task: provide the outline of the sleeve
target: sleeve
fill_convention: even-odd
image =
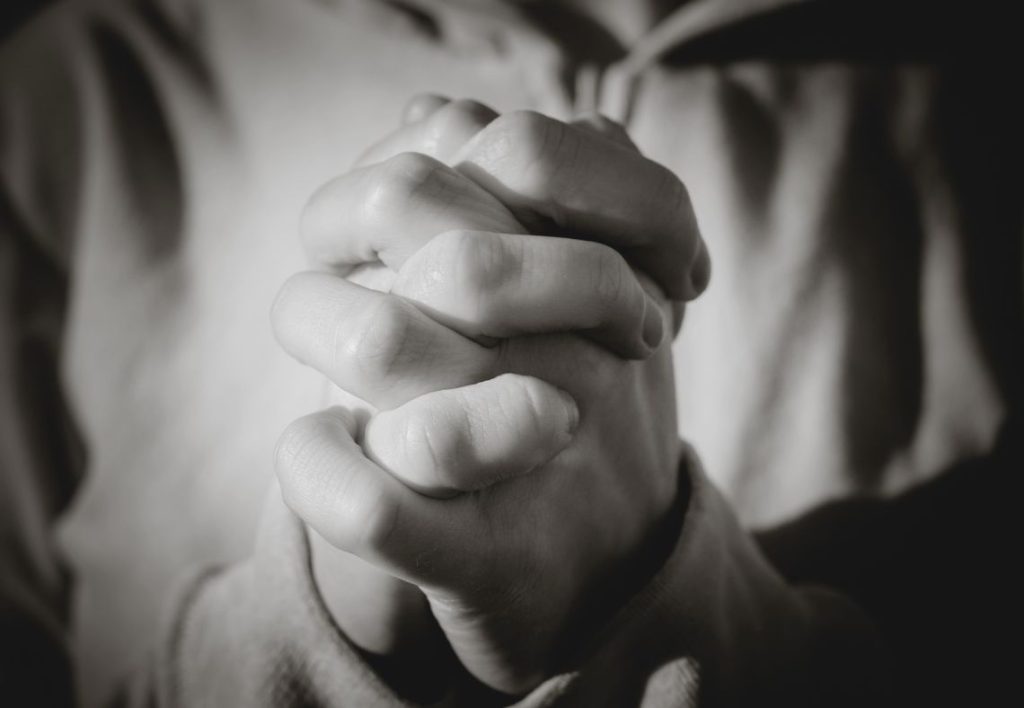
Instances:
[[[1012,656],[999,648],[1014,640],[1006,609],[1014,604],[1010,539],[1017,537],[1010,482],[1022,459],[1019,377],[1003,387],[1011,393],[1010,412],[995,447],[940,473],[936,481],[892,499],[854,499],[756,539],[740,525],[728,503],[706,476],[691,451],[680,471],[690,488],[682,523],[659,571],[592,640],[571,672],[555,676],[519,701],[519,706],[711,706],[736,705],[837,706],[994,704],[1012,689]],[[291,597],[282,607],[305,608],[262,644],[261,656],[277,655],[278,683],[254,690],[261,695],[305,696],[320,702],[388,705],[397,701],[345,643],[318,604],[304,555],[283,552],[276,573],[290,567],[287,592],[265,594],[262,613],[273,615],[272,603]],[[1019,306],[1021,253],[1019,203],[1011,198],[1020,184],[1004,177],[981,179],[992,165],[1013,165],[994,159],[1005,129],[992,131],[985,154],[976,147],[984,125],[962,125],[962,112],[951,109],[941,113],[958,117],[943,141],[950,173],[977,186],[954,185],[952,191],[969,206],[964,230],[990,254],[968,269],[984,284],[979,311],[1003,313],[994,322],[1012,322],[1012,330],[998,335],[1014,342],[991,349],[1019,353]],[[218,652],[202,639],[202,617],[218,615],[211,599],[203,615],[198,600],[175,651],[201,664]],[[249,584],[270,589],[274,563],[256,560]],[[975,93],[956,90],[945,95],[952,105],[982,105]],[[290,519],[288,536],[301,552],[302,534]],[[239,619],[239,637],[254,636],[258,628]],[[1006,378],[1016,372],[1018,357],[1005,356]],[[184,676],[198,676],[188,659],[177,663]],[[449,698],[456,705],[482,705],[467,699]],[[270,535],[265,543],[282,544],[284,538]],[[206,655],[191,647],[209,645]],[[199,686],[179,678],[178,685]]]
[[[828,706],[886,705],[888,700],[888,662],[883,644],[871,621],[854,603],[837,593],[821,587],[790,586],[772,567],[749,532],[742,528],[726,500],[705,475],[691,449],[680,469],[691,491],[679,535],[663,566],[643,589],[632,597],[595,639],[577,671],[550,679],[522,702],[524,706],[555,705],[562,706],[615,705],[644,707],[749,705]]]
[[[314,584],[306,528],[285,506],[275,485],[268,495],[254,552],[247,561],[218,569],[199,570],[182,584],[167,611],[162,636],[145,670],[126,685],[116,704],[176,706],[211,705],[279,706],[346,705],[377,707],[410,705],[391,691],[335,625]]]
[[[57,382],[57,352],[63,306],[63,274],[32,239],[17,215],[8,193],[0,188],[0,403],[0,688],[7,699],[30,696],[48,705],[63,705],[71,699],[62,629],[66,608],[66,584],[50,535],[50,526],[74,490],[80,464]]]
[[[0,50],[0,695],[14,704],[65,705],[71,703],[71,682],[64,637],[68,584],[51,536],[52,525],[73,494],[82,470],[82,451],[60,384],[60,354],[67,303],[69,246],[65,238],[76,154],[75,109],[68,90],[69,76],[52,59],[51,47],[18,45]],[[44,171],[36,167],[49,161],[64,169]],[[50,109],[44,116],[32,108],[43,104]]]
[[[75,700],[69,644],[69,599],[75,585],[62,563],[53,532],[62,512],[72,502],[84,468],[84,447],[77,435],[61,375],[67,315],[75,306],[74,270],[76,242],[90,175],[89,156],[113,147],[98,143],[102,101],[109,99],[96,82],[96,27],[117,29],[93,3],[56,5],[0,47],[0,697],[4,705],[72,705]],[[304,705],[335,702],[365,706],[400,705],[329,620],[314,588],[304,527],[284,508],[278,494],[270,503],[254,553],[236,566],[188,571],[171,596],[162,635],[155,636],[137,674],[123,677],[112,703],[127,705]],[[150,26],[166,19],[158,3],[146,0],[119,9],[145,14]]]
[[[54,526],[74,496],[84,467],[84,448],[76,434],[62,384],[61,368],[66,312],[74,306],[75,243],[90,173],[89,156],[114,147],[97,143],[97,122],[110,118],[101,108],[111,97],[98,79],[96,38],[127,23],[165,30],[193,3],[147,0],[129,4],[57,4],[0,47],[0,697],[14,705],[70,705],[75,701],[69,645],[69,598],[75,584],[62,565],[54,537]],[[155,636],[137,674],[123,677],[112,700],[114,705],[219,705],[280,706],[336,703],[365,706],[402,705],[332,623],[313,586],[305,528],[284,507],[279,494],[272,494],[255,548],[249,559],[229,567],[185,569],[178,587],[171,591],[160,636]],[[120,87],[119,99],[132,95],[133,87]]]
[[[68,702],[71,679],[64,644],[68,584],[52,547],[51,524],[74,492],[79,468],[58,382],[60,336],[82,155],[81,89],[72,76],[77,30],[72,37],[38,33],[2,59],[0,164],[4,181],[0,242],[0,378],[2,485],[0,609],[5,682],[17,681],[37,700],[42,686],[60,694],[52,703]],[[829,592],[794,588],[780,578],[695,464],[685,469],[693,488],[678,541],[659,573],[602,632],[575,673],[555,677],[522,700],[522,705],[711,705],[778,696],[803,698],[820,689],[872,686],[877,657],[869,627],[854,607]],[[249,560],[230,567],[196,571],[173,596],[162,635],[154,639],[146,670],[124,682],[118,701],[129,705],[402,705],[402,701],[383,683],[332,622],[313,586],[305,530],[272,494],[260,536]],[[447,696],[441,702],[476,705],[465,697]]]
[[[682,472],[690,486],[689,502],[675,544],[662,568],[596,635],[575,671],[553,677],[517,702],[516,706],[674,706],[771,705],[805,706],[884,705],[886,696],[886,655],[870,622],[852,603],[836,593],[820,588],[790,586],[775,572],[691,455]],[[323,705],[408,706],[380,678],[334,624],[314,585],[305,526],[285,508],[276,487],[269,496],[254,554],[246,563],[195,575],[176,595],[159,647],[147,670],[127,686],[120,702],[126,705],[232,705],[265,706]],[[436,705],[508,704],[501,696],[481,694],[466,682],[457,682]]]

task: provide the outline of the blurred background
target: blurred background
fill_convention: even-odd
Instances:
[[[0,38],[6,37],[11,32],[36,13],[50,4],[52,0],[5,0],[0,6]]]

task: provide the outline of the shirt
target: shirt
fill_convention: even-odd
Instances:
[[[756,623],[786,617],[806,596],[778,576],[831,583],[887,617],[884,577],[916,544],[878,545],[874,525],[815,525],[821,514],[848,500],[902,500],[965,465],[1007,470],[1019,400],[1021,235],[1018,187],[1007,166],[1010,114],[974,72],[917,56],[873,56],[851,13],[804,3],[709,0],[684,4],[610,65],[579,64],[527,13],[502,4],[141,0],[59,4],[9,42],[0,61],[0,168],[3,190],[3,304],[4,605],[37,638],[48,667],[70,656],[79,700],[92,705],[125,690],[153,691],[173,702],[207,695],[220,656],[252,655],[228,663],[240,675],[217,688],[272,703],[273,690],[331,701],[360,690],[385,705],[391,699],[321,612],[302,564],[302,537],[287,517],[263,512],[277,437],[289,421],[324,404],[324,383],[280,352],[270,333],[267,310],[282,280],[306,266],[296,236],[299,213],[308,196],[396,122],[404,100],[420,90],[476,99],[502,110],[531,107],[563,119],[592,106],[624,121],[641,151],[677,172],[688,188],[713,261],[712,285],[690,309],[675,348],[680,430],[725,498],[699,533],[701,514],[689,510],[679,548],[692,548],[690,537],[720,539],[765,597],[731,598],[732,590],[669,613],[665,628],[709,621],[718,602]],[[661,675],[646,665],[631,685],[555,678],[582,692],[644,685],[653,705],[700,699],[697,664],[762,662],[766,653],[739,623],[706,631],[739,647],[707,652]],[[708,547],[673,555],[663,572],[670,577],[714,577],[716,562]],[[243,600],[254,576],[279,589],[266,598]],[[308,611],[293,628],[278,614],[290,598]],[[632,644],[609,641],[608,666],[628,660]],[[811,641],[801,634],[788,666],[803,667]],[[855,38],[831,48],[833,36]]]

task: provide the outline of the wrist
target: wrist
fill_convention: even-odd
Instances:
[[[553,668],[555,674],[575,669],[593,649],[595,642],[617,623],[622,613],[635,603],[636,596],[646,593],[651,584],[656,582],[678,545],[691,495],[691,479],[686,467],[688,458],[680,452],[676,459],[674,477],[676,481],[670,493],[666,494],[664,507],[655,514],[645,530],[624,557],[593,578],[587,587],[600,588],[600,592],[589,592],[579,599],[562,633],[566,638],[555,655],[562,658]]]
[[[638,664],[661,665],[675,661],[699,673],[702,693],[716,698],[711,702],[733,704],[749,700],[751,690],[762,690],[770,696],[795,653],[801,650],[807,622],[806,608],[798,593],[788,586],[764,558],[750,534],[742,527],[725,498],[705,475],[696,455],[688,446],[679,466],[680,488],[686,492],[685,510],[662,558],[662,564],[644,586],[629,599],[596,639],[589,662],[599,664],[628,651]]]
[[[400,696],[420,702],[430,702],[442,696],[448,689],[457,661],[428,607],[425,597],[417,587],[389,575],[357,557],[334,548],[314,531],[309,531],[313,577],[322,602],[339,630],[360,652],[364,660],[385,683]]]

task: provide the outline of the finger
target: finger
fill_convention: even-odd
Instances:
[[[524,231],[523,227],[494,196],[440,161],[419,153],[402,153],[383,162],[354,170],[331,181],[314,194],[303,213],[300,231],[305,250],[315,262],[343,269],[356,265],[381,261],[396,271],[408,257],[439,232],[460,228],[490,231]]]
[[[494,110],[483,104],[469,100],[455,100],[440,106],[422,120],[402,127],[368,149],[356,162],[356,166],[362,166],[385,160],[402,152],[420,152],[443,161],[449,160],[474,136],[498,116]]]
[[[593,112],[584,114],[571,122],[572,126],[588,131],[594,134],[605,138],[626,148],[638,151],[637,147],[621,124],[598,113]]]
[[[699,252],[695,261],[691,275],[692,283],[694,290],[699,293],[704,291],[708,287],[711,276],[711,262],[709,252],[705,241],[701,238]]]
[[[417,492],[435,497],[444,497],[488,487],[501,481],[526,474],[555,457],[571,442],[579,419],[576,403],[568,394],[536,378],[507,374],[471,386],[427,394],[393,410],[380,413],[368,421],[361,446],[367,456]]]
[[[474,340],[489,344],[495,338],[509,338],[521,335],[581,331],[625,358],[648,358],[663,340],[663,323],[659,303],[645,291],[622,256],[607,246],[592,242],[556,237],[453,231],[438,235],[401,266],[390,291],[412,301],[432,318]]]
[[[438,502],[417,494],[366,458],[356,442],[359,432],[355,418],[345,409],[333,408],[298,419],[285,430],[275,451],[275,467],[283,498],[292,511],[333,546],[353,554],[405,580],[412,582],[429,581],[435,573],[451,574],[451,568],[444,565],[460,562],[450,550],[464,547],[465,543],[458,543],[459,508],[452,503],[441,509]],[[430,549],[440,544],[450,551],[431,560]]]
[[[671,301],[671,308],[672,309],[671,316],[672,328],[671,330],[673,337],[678,335],[681,330],[685,315],[685,304],[679,301]]]
[[[322,273],[299,273],[284,284],[273,306],[272,323],[275,335],[285,350],[298,360],[320,371],[342,389],[380,409],[392,408],[428,392],[459,387],[492,378],[497,352],[480,346],[428,317],[402,298],[358,286],[343,279]]]
[[[419,122],[435,112],[440,108],[451,102],[451,99],[435,94],[425,93],[421,93],[414,96],[408,101],[403,109],[401,120],[401,124],[404,126]]]
[[[455,167],[496,196],[532,232],[551,232],[552,227],[574,236],[600,241],[619,250],[654,278],[672,299],[693,299],[699,292],[700,278],[695,278],[693,270],[700,254],[701,239],[688,193],[673,172],[622,145],[585,130],[527,111],[503,114],[478,133],[454,159]]]

